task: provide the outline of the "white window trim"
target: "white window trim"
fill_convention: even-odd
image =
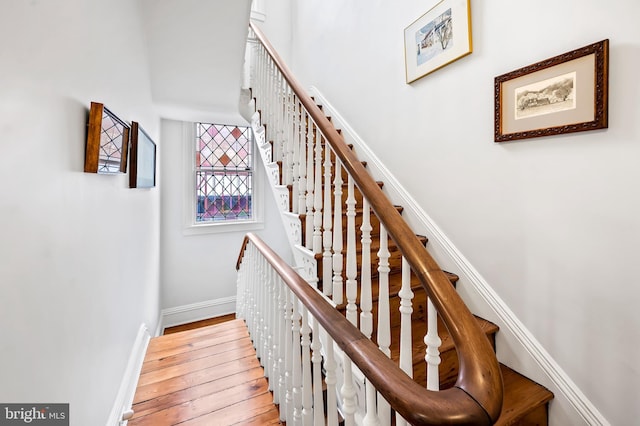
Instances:
[[[195,140],[195,123],[183,122],[182,136],[183,152],[182,158],[183,170],[183,235],[197,235],[258,230],[264,228],[263,197],[263,187],[262,171],[258,167],[260,162],[255,159],[257,154],[254,137],[252,141],[252,187],[252,219],[248,220],[224,222],[209,222],[199,223],[195,222],[196,210],[195,171],[196,167],[195,160],[196,147]]]

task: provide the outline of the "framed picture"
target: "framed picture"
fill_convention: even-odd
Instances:
[[[470,0],[442,0],[431,9],[406,28],[404,32],[406,83],[410,83],[472,52],[472,46],[470,4]]]
[[[130,129],[128,125],[120,119],[101,103],[91,102],[89,114],[87,137],[85,149],[85,158],[84,171],[90,173],[110,174],[125,173],[126,171],[129,136]]]
[[[499,76],[495,78],[495,141],[500,142],[606,128],[608,124],[608,39],[598,42]]]
[[[129,183],[130,188],[148,188],[155,187],[156,183],[156,145],[153,141],[137,122],[132,122],[131,129],[132,134],[131,141],[131,145]]]

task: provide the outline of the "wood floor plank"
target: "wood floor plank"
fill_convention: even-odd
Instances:
[[[272,396],[270,392],[266,392],[253,398],[244,400],[230,406],[224,408],[196,418],[188,420],[182,423],[181,426],[194,426],[231,425],[246,421],[260,415],[276,409],[272,402]]]
[[[169,356],[156,359],[150,359],[144,363],[141,374],[147,373],[158,369],[180,364],[187,361],[216,355],[228,351],[253,347],[251,341],[247,339],[241,339],[228,342],[222,345],[215,345]]]
[[[158,369],[142,374],[139,379],[138,385],[141,386],[163,381],[198,371],[228,363],[240,358],[255,356],[255,351],[252,346],[249,346],[238,349],[222,352],[214,356],[210,356],[193,360],[189,359],[185,359],[182,363]]]
[[[209,368],[186,374],[182,376],[146,385],[139,386],[134,399],[134,403],[154,398],[204,383],[232,375],[239,372],[259,366],[259,362],[255,356],[251,356],[232,361],[224,364]]]
[[[257,416],[247,420],[244,420],[240,422],[230,426],[240,425],[245,426],[258,426],[273,425],[277,425],[281,424],[279,417],[279,412],[276,410],[269,410],[269,411]]]
[[[204,327],[203,329],[186,331],[162,336],[152,339],[148,346],[147,353],[155,353],[166,349],[184,346],[188,349],[194,347],[200,347],[204,346],[202,340],[213,340],[218,339],[226,341],[243,338],[249,334],[242,320],[236,320],[231,322],[215,326]]]
[[[264,376],[264,371],[261,366],[243,372],[188,388],[135,404],[133,408],[136,414],[142,416],[196,399],[246,383],[260,378]]]
[[[194,339],[187,343],[178,342],[173,346],[168,346],[161,349],[157,349],[151,352],[148,352],[145,358],[145,361],[150,361],[154,359],[159,359],[188,352],[195,350],[243,339],[249,336],[239,336],[235,334],[222,334],[224,335],[212,336],[194,337]]]
[[[249,382],[218,392],[155,412],[138,418],[132,424],[132,426],[147,426],[172,425],[194,419],[209,415],[217,411],[224,410],[228,408],[244,402],[251,407],[255,405],[251,401],[257,397],[259,398],[266,394],[272,402],[272,397],[268,390],[268,384],[265,378],[260,378]],[[258,403],[259,408],[266,404]],[[262,402],[264,398],[259,399]],[[221,425],[226,423],[217,423]]]

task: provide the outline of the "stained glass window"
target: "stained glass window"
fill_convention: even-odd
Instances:
[[[195,160],[196,196],[196,223],[245,220],[252,219],[252,177],[253,173],[252,138],[251,130],[247,127],[211,124],[205,123],[196,123],[196,156]]]

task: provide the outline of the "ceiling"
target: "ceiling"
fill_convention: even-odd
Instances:
[[[243,75],[244,54],[250,11],[251,0],[140,0],[144,29],[148,46],[152,97],[159,114],[165,118],[193,121],[215,121],[226,124],[235,124],[240,118],[238,106]]]

